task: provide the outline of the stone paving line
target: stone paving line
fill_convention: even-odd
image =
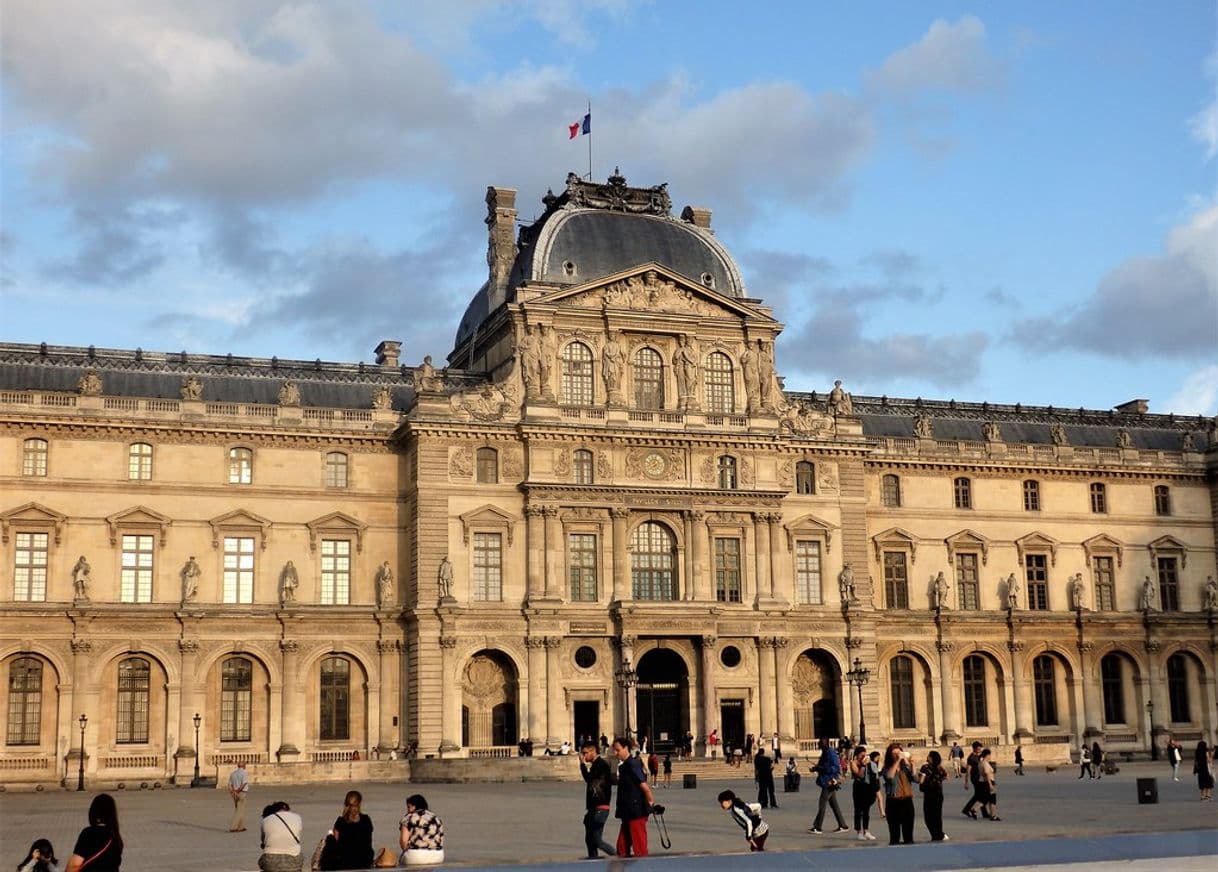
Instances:
[[[227,833],[232,804],[224,790],[115,791],[127,847],[123,869],[129,872],[148,870],[248,870],[254,868],[258,851],[257,815],[262,806],[277,799],[287,800],[306,822],[302,848],[307,856],[339,812],[343,795],[351,786],[364,792],[364,810],[374,819],[376,846],[396,844],[396,825],[407,794],[421,792],[445,822],[449,865],[537,864],[579,860],[582,854],[583,783],[533,783],[501,784],[326,784],[255,787],[248,804],[247,833]],[[1163,764],[1125,764],[1120,774],[1095,781],[1080,781],[1068,770],[1017,777],[999,772],[1000,823],[973,822],[958,814],[968,794],[959,781],[948,784],[944,821],[953,845],[1016,839],[1091,838],[1113,834],[1211,829],[1218,821],[1218,805],[1199,802],[1194,778],[1173,784]],[[674,771],[673,789],[657,789],[657,797],[666,807],[674,854],[737,854],[743,846],[743,835],[714,801],[719,790],[729,787],[748,799],[754,788],[750,778],[700,783],[698,790],[682,790],[679,765]],[[49,837],[63,857],[69,853],[93,792],[0,793],[0,862],[16,864],[35,837]],[[803,852],[787,857],[816,856],[826,849],[872,850],[886,842],[886,823],[873,814],[872,829],[880,841],[860,844],[850,834],[815,836],[807,833],[816,809],[817,789],[794,794],[778,793],[780,808],[765,812],[771,829],[767,855],[781,862],[781,852]],[[1137,776],[1157,776],[1161,802],[1153,805],[1138,805],[1134,780]],[[851,823],[849,787],[838,794],[843,813]],[[914,838],[927,839],[918,801]],[[664,855],[652,827],[652,850]],[[612,841],[618,825],[611,819],[606,834]],[[928,852],[943,849],[945,845],[926,845]]]

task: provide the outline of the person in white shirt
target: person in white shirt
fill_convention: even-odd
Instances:
[[[262,852],[258,860],[258,868],[264,872],[301,872],[303,864],[300,847],[300,838],[302,831],[302,819],[298,814],[291,811],[287,802],[279,801],[264,808],[261,824],[261,846]]]

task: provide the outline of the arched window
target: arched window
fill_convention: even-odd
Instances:
[[[890,682],[893,729],[916,729],[916,721],[914,701],[913,662],[909,656],[900,655],[890,660]]]
[[[146,443],[133,443],[129,448],[129,465],[128,470],[129,480],[138,481],[147,481],[152,479],[152,473],[153,450],[151,445]]]
[[[478,483],[493,484],[498,484],[498,467],[497,450],[485,447],[477,449],[476,458],[476,479]]]
[[[707,356],[705,364],[705,412],[712,414],[732,414],[735,409],[734,396],[733,367],[730,358],[722,352],[713,352]]]
[[[594,461],[593,454],[590,450],[578,449],[573,454],[573,463],[574,483],[581,485],[590,485],[594,483]]]
[[[634,598],[638,600],[671,601],[676,599],[676,586],[674,574],[674,555],[675,547],[673,537],[669,529],[660,523],[648,521],[641,524],[634,530],[631,539],[632,585]]]
[[[329,657],[321,660],[320,679],[320,706],[319,739],[323,741],[339,741],[349,739],[350,663],[347,659],[340,657]]]
[[[1090,498],[1091,512],[1101,514],[1107,513],[1106,492],[1106,485],[1100,482],[1094,482],[1090,484]]]
[[[1041,510],[1041,502],[1040,483],[1036,480],[1024,480],[1023,487],[1024,510],[1029,511],[1036,512]]]
[[[881,501],[883,506],[888,507],[901,507],[901,489],[899,476],[892,474],[887,474],[882,477],[881,484]]]
[[[347,454],[342,452],[328,452],[325,457],[325,484],[326,488],[345,489],[348,485],[349,458]]]
[[[39,438],[33,438],[24,440],[23,447],[23,459],[22,472],[23,476],[46,477],[48,468],[48,444],[46,440]]]
[[[963,660],[965,722],[968,727],[988,727],[988,715],[985,659],[979,655],[970,655]]]
[[[1056,665],[1053,657],[1046,655],[1040,655],[1033,660],[1033,670],[1034,696],[1036,724],[1040,726],[1058,726],[1058,717],[1056,685]]]
[[[246,485],[252,483],[252,469],[253,453],[251,449],[245,448],[232,448],[229,452],[229,483]]]
[[[561,404],[571,406],[590,406],[594,402],[592,353],[588,346],[580,342],[572,342],[563,348],[561,359]]]
[[[1184,655],[1177,653],[1169,657],[1167,663],[1167,675],[1171,722],[1176,723],[1187,723],[1191,721],[1191,711],[1189,689],[1188,663]]]
[[[43,663],[35,658],[21,657],[11,662],[9,672],[7,710],[8,710],[6,744],[12,746],[39,745],[41,734],[41,705],[43,670]]]
[[[1156,516],[1168,516],[1172,515],[1170,488],[1166,485],[1158,485],[1154,487],[1154,504]]]
[[[737,466],[735,458],[727,455],[719,457],[717,462],[718,486],[721,489],[736,489],[738,481],[737,476]]]
[[[1101,678],[1104,712],[1104,720],[1106,724],[1123,724],[1127,723],[1124,690],[1124,666],[1121,656],[1114,654],[1108,654],[1101,660]]]
[[[224,660],[221,670],[221,681],[220,742],[248,742],[251,738],[252,708],[252,662],[246,658],[235,657]]]
[[[663,359],[656,350],[646,346],[638,349],[635,354],[633,364],[633,380],[635,405],[638,409],[659,410],[664,408]]]
[[[954,492],[954,504],[956,509],[972,509],[971,486],[971,480],[966,477],[956,477],[953,484]]]
[[[150,663],[144,658],[135,657],[122,660],[118,666],[116,744],[142,744],[149,742],[149,709]]]
[[[802,495],[811,495],[816,493],[815,466],[813,463],[806,461],[801,461],[796,464],[795,473],[796,493]]]

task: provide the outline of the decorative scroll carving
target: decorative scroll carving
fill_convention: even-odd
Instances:
[[[294,381],[289,380],[284,382],[280,388],[278,395],[278,405],[285,407],[299,407],[301,404],[301,397],[299,388]]]
[[[708,316],[723,314],[720,308],[670,281],[661,277],[657,271],[648,269],[642,276],[632,276],[627,279],[607,285],[603,290],[593,291],[579,296],[573,304],[585,308],[601,306],[607,309],[624,309],[655,312],[692,313]]]
[[[85,396],[97,396],[101,395],[103,388],[102,380],[96,370],[90,369],[85,372],[78,381],[77,390],[80,395]]]
[[[755,477],[752,462],[746,458],[742,458],[739,465],[739,469],[740,483],[743,487],[750,488],[755,485]]]
[[[89,654],[92,650],[92,643],[89,639],[73,638],[70,643],[73,654]]]
[[[600,450],[597,454],[595,475],[597,481],[603,484],[607,484],[612,483],[613,477],[613,468],[611,458],[608,452]]]
[[[203,391],[203,383],[197,376],[189,376],[183,379],[180,389],[180,398],[185,401],[198,401],[202,399]]]
[[[556,448],[553,453],[553,462],[555,475],[560,478],[566,478],[570,476],[571,472],[571,454],[566,448]]]
[[[385,411],[391,410],[392,406],[392,395],[388,388],[383,387],[373,393],[371,405],[374,410]]]
[[[646,478],[654,480],[678,480],[683,475],[683,466],[680,455],[675,450],[650,448],[633,448],[627,452],[625,464],[626,475],[631,478]]]
[[[837,492],[839,488],[838,470],[836,464],[828,461],[822,461],[816,464],[817,472],[817,488],[822,492]]]
[[[519,398],[512,381],[499,384],[485,384],[473,390],[457,392],[450,397],[450,407],[456,415],[464,420],[499,421],[519,411]]]
[[[179,639],[177,643],[179,650],[183,653],[192,653],[196,652],[200,649],[200,645],[198,641],[194,639]]]
[[[300,647],[299,642],[293,639],[283,639],[279,641],[279,648],[286,654],[295,653],[299,651]]]
[[[569,207],[581,207],[640,214],[666,216],[670,214],[672,204],[666,183],[647,188],[629,187],[620,172],[620,168],[616,168],[605,184],[584,180],[574,173],[569,173],[566,180],[566,202]]]
[[[503,451],[502,456],[502,470],[504,478],[510,480],[515,479],[519,479],[523,477],[523,459],[522,452],[516,448],[510,448]]]

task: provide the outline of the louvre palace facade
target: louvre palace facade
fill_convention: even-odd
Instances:
[[[0,784],[56,783],[84,766],[97,781],[188,780],[197,761],[207,775],[244,760],[263,772],[317,773],[333,761],[381,761],[407,753],[448,757],[507,755],[526,736],[539,748],[583,735],[646,732],[662,750],[691,732],[699,754],[711,729],[728,741],[777,732],[788,750],[844,733],[935,746],[959,737],[1056,757],[1086,736],[1115,751],[1144,752],[1173,732],[1185,742],[1213,738],[1218,722],[1215,540],[1218,535],[1218,442],[1213,421],[1148,413],[1144,400],[1102,410],[852,396],[839,385],[791,391],[774,368],[773,345],[783,326],[711,230],[709,209],[674,211],[666,187],[632,188],[618,173],[602,184],[571,177],[536,221],[518,230],[514,190],[487,189],[488,279],[467,307],[445,367],[402,361],[399,342],[382,341],[372,362],[348,363],[18,344],[0,344],[0,661],[6,697],[0,708]]]

